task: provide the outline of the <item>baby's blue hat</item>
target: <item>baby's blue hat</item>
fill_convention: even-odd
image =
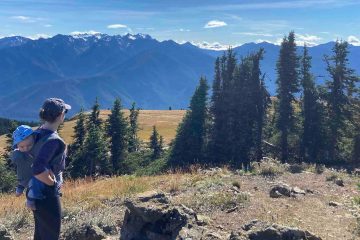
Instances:
[[[12,137],[13,139],[13,147],[14,147],[20,142],[24,140],[33,133],[33,131],[31,127],[26,125],[21,125],[16,128],[16,129],[13,133]]]

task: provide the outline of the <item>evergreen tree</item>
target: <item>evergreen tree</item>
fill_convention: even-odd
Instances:
[[[255,128],[254,130],[255,158],[257,161],[261,160],[263,156],[262,145],[263,136],[263,132],[265,121],[267,108],[269,107],[270,101],[270,95],[265,86],[264,79],[265,75],[262,75],[260,68],[260,61],[263,59],[264,51],[262,48],[256,53],[251,56],[252,64],[251,82],[252,90],[252,97],[254,102],[255,112]]]
[[[98,100],[98,98],[96,98],[94,105],[93,105],[91,113],[88,119],[88,125],[89,127],[93,125],[98,126],[96,127],[101,127],[102,123],[102,121],[99,116],[100,114],[100,106]]]
[[[277,97],[279,101],[278,113],[277,122],[277,127],[280,133],[281,161],[284,163],[288,161],[289,157],[289,144],[288,139],[294,126],[295,119],[294,118],[294,110],[292,105],[295,101],[295,93],[299,92],[298,69],[299,65],[298,58],[296,54],[295,32],[290,32],[287,38],[285,36],[281,45],[279,59],[277,63],[277,72],[278,76],[276,81],[277,85]]]
[[[313,76],[310,72],[311,66],[311,58],[308,54],[308,50],[305,44],[303,55],[301,61],[301,82],[303,90],[302,109],[303,124],[302,129],[303,129],[301,141],[301,149],[300,153],[303,160],[307,162],[313,162],[318,160],[319,154],[323,147],[322,143],[324,138],[322,130],[322,105],[319,100],[319,94],[316,89]]]
[[[156,128],[156,126],[153,126],[153,130],[151,135],[150,137],[150,141],[149,146],[153,153],[152,154],[152,159],[156,159],[159,158],[163,150],[163,145],[162,147],[163,141],[162,136],[160,136]]]
[[[233,122],[232,121],[233,117],[232,115],[233,101],[232,99],[234,90],[233,88],[234,82],[233,75],[236,65],[236,59],[231,47],[220,59],[218,58],[215,63],[215,74],[213,84],[213,92],[210,109],[211,119],[213,123],[210,130],[210,136],[207,154],[210,161],[214,164],[225,164],[232,161],[231,146],[233,135],[231,131]]]
[[[15,121],[11,121],[8,127],[8,130],[5,136],[6,140],[5,139],[6,145],[5,150],[3,154],[2,155],[5,161],[5,166],[12,171],[15,171],[15,166],[11,163],[10,154],[13,150],[13,143],[12,134],[15,130],[17,128],[17,124]]]
[[[82,147],[84,143],[86,136],[87,131],[86,126],[86,117],[83,108],[81,108],[79,113],[78,116],[76,123],[74,127],[74,137],[73,135],[74,141],[74,145],[79,146],[77,147]]]
[[[169,164],[173,167],[187,167],[191,165],[191,164],[202,163],[204,159],[204,140],[206,133],[207,106],[207,94],[208,88],[207,82],[205,78],[201,77],[200,80],[199,85],[196,89],[191,99],[190,104],[190,109],[186,113],[182,121],[178,126],[177,133],[175,138],[170,156]]]
[[[68,170],[69,174],[73,177],[77,177],[84,176],[85,174],[83,166],[85,165],[84,160],[82,157],[83,155],[82,153],[85,140],[87,135],[86,118],[85,113],[84,115],[84,111],[81,107],[81,109],[77,117],[77,119],[74,128],[73,143],[68,146],[68,151],[67,164],[70,166]]]
[[[88,133],[86,140],[85,140],[81,158],[83,159],[86,164],[84,167],[84,171],[86,175],[93,176],[100,174],[111,174],[110,165],[108,154],[108,144],[106,141],[101,129],[95,126],[91,126]]]
[[[330,132],[328,149],[330,161],[333,162],[341,158],[339,153],[341,140],[347,128],[346,123],[347,119],[350,123],[355,112],[351,111],[353,102],[352,101],[353,95],[356,88],[356,83],[359,79],[354,75],[354,70],[348,67],[348,42],[341,42],[337,41],[333,49],[334,55],[331,57],[325,56],[325,60],[327,64],[327,70],[332,78],[332,80],[327,82],[327,87],[328,91],[326,96],[328,111],[328,124]]]
[[[124,166],[124,162],[128,146],[127,147],[128,141],[127,137],[128,129],[128,124],[125,117],[122,111],[121,101],[118,97],[115,101],[107,122],[107,133],[110,138],[111,160],[114,172],[118,174],[125,172]]]
[[[132,103],[132,106],[130,110],[130,114],[129,119],[130,123],[129,130],[129,137],[128,148],[128,152],[135,152],[139,150],[140,145],[140,141],[138,137],[137,133],[139,129],[138,122],[139,108],[137,109],[135,109],[135,103]]]

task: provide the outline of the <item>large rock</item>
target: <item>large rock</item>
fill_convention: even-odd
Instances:
[[[263,222],[255,220],[245,225],[244,224],[243,229],[247,235],[249,240],[307,240],[321,240],[321,238],[314,235],[308,231],[301,230],[297,228],[294,228]]]
[[[120,240],[172,240],[209,239],[222,239],[218,233],[213,232],[202,226],[203,224],[194,211],[184,206],[175,206],[171,204],[165,194],[151,191],[143,194],[134,199],[129,199],[125,200],[125,204],[128,209],[125,213],[123,224],[121,228]]]
[[[279,184],[274,185],[271,189],[269,193],[272,198],[286,197],[290,197],[291,195],[291,189],[288,185],[283,183],[279,183]]]
[[[14,240],[13,236],[12,235],[8,229],[3,225],[0,225],[0,240]]]
[[[63,238],[66,240],[101,240],[106,238],[106,235],[98,226],[89,224],[82,224],[84,225],[69,228],[64,234]]]

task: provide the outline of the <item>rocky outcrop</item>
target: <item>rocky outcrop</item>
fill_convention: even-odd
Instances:
[[[279,183],[277,184],[276,184],[271,188],[269,193],[270,197],[274,198],[287,197],[295,197],[303,195],[306,195],[306,192],[298,187],[291,187],[288,185],[283,183]]]
[[[63,236],[63,239],[68,240],[99,240],[106,239],[106,234],[98,226],[89,224],[83,224],[83,225],[67,229]]]
[[[14,239],[11,233],[4,225],[0,225],[0,240],[14,240]]]
[[[249,240],[307,240],[321,240],[321,238],[316,236],[308,231],[301,230],[297,228],[293,228],[264,222],[256,220],[253,221],[243,226],[243,229]],[[242,239],[239,234],[239,238],[232,238],[235,239]]]
[[[291,188],[286,184],[281,183],[274,185],[271,189],[269,193],[272,198],[286,197],[290,197],[291,195]]]
[[[147,192],[134,199],[127,199],[125,202],[126,207],[128,208],[125,214],[123,224],[121,228],[120,237],[121,240],[171,240],[175,239],[179,240],[192,239],[216,240],[227,239],[227,234],[225,234],[210,230],[205,227],[206,224],[203,218],[198,217],[194,211],[184,206],[176,206],[171,203],[164,193],[151,192]]]

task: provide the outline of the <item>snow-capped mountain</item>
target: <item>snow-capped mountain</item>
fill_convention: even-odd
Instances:
[[[9,37],[0,39],[0,106],[0,116],[4,117],[28,120],[37,119],[37,111],[45,98],[55,96],[63,98],[73,106],[73,114],[82,107],[89,108],[97,96],[103,109],[110,107],[116,97],[121,97],[123,105],[128,108],[133,100],[143,109],[166,109],[170,106],[174,109],[187,108],[189,100],[201,76],[206,76],[210,84],[213,78],[214,63],[217,56],[221,55],[228,46],[213,44],[177,43],[173,40],[159,41],[148,35],[141,34],[111,35],[93,32],[83,33],[76,32],[69,35],[58,35],[48,38],[42,38],[34,40],[22,37]],[[265,56],[262,62],[262,70],[266,75],[267,87],[271,93],[275,95],[276,63],[279,52],[279,45],[263,42],[246,44],[233,48],[238,58],[251,52],[257,51],[261,47],[265,49]],[[313,71],[315,76],[326,76],[326,68],[322,59],[324,54],[330,55],[334,42],[309,48],[313,64]],[[350,46],[350,52],[349,59],[352,67],[360,74],[360,66],[356,63],[360,57],[360,47]],[[320,83],[325,78],[317,78]]]

